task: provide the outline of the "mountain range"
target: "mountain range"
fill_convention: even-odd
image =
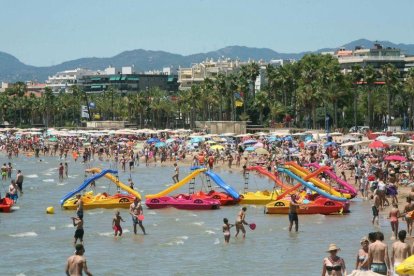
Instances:
[[[184,67],[188,67],[193,63],[198,63],[208,59],[216,59],[223,57],[245,61],[250,59],[255,60],[263,60],[268,61],[272,59],[299,59],[304,55],[308,53],[316,53],[333,51],[339,48],[326,48],[317,50],[298,53],[280,53],[268,48],[256,48],[240,46],[230,46],[214,51],[189,55],[183,55],[175,54],[163,51],[155,51],[139,49],[129,51],[125,51],[113,57],[101,58],[94,57],[77,59],[61,63],[57,65],[45,67],[38,67],[24,64],[15,57],[7,53],[0,51],[0,81],[10,82],[36,80],[43,83],[47,78],[61,71],[78,68],[85,68],[93,70],[102,70],[109,66],[118,67],[134,65],[134,71],[141,72],[151,70],[159,70],[165,67],[172,66],[173,68]],[[365,39],[359,39],[341,46],[347,49],[353,49],[357,46],[362,46],[365,48],[372,48],[375,43],[379,43],[384,47],[399,48],[407,55],[414,55],[414,44],[397,44],[387,41],[372,41]]]

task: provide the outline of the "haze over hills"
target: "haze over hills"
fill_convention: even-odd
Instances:
[[[139,72],[161,69],[167,66],[180,67],[188,67],[193,63],[197,63],[210,58],[215,59],[222,57],[235,59],[237,58],[243,61],[247,61],[248,59],[268,61],[272,59],[299,59],[304,55],[312,52],[316,53],[335,50],[340,47],[334,48],[326,48],[315,51],[311,51],[298,53],[280,53],[268,48],[256,48],[240,46],[229,46],[218,50],[205,53],[194,54],[185,56],[162,51],[155,51],[139,49],[129,51],[125,51],[113,57],[101,58],[94,57],[88,58],[82,58],[61,63],[57,65],[45,67],[38,67],[24,64],[15,57],[4,52],[0,52],[0,81],[13,82],[19,81],[36,80],[43,83],[48,77],[60,71],[78,68],[85,68],[94,70],[103,69],[110,65],[115,67],[128,66],[134,65],[134,71]],[[365,48],[371,48],[374,43],[379,43],[386,47],[398,48],[408,55],[414,55],[414,44],[397,44],[387,41],[372,41],[364,39],[360,39],[340,46],[349,49],[353,49],[357,46],[362,46]]]

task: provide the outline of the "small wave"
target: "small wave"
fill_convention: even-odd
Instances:
[[[193,213],[189,213],[188,216],[197,217],[198,215]]]
[[[20,274],[16,274],[16,276],[27,276],[23,273],[18,273]]]
[[[181,219],[178,218],[176,218],[175,221],[177,222]]]
[[[32,175],[27,175],[24,177],[29,178],[36,178],[40,177],[36,174],[30,174]]]
[[[98,233],[100,237],[101,236],[105,236],[109,237],[110,236],[114,236],[114,232],[104,232],[102,233]]]
[[[183,240],[179,240],[175,242],[177,245],[183,245],[184,243],[184,241]]]
[[[148,215],[154,215],[158,214],[154,211],[150,211],[146,212]]]
[[[204,231],[208,234],[215,235],[216,233],[215,232],[210,230],[208,230]]]
[[[217,237],[214,242],[214,245],[220,244],[220,241]]]
[[[24,232],[22,233],[15,234],[11,234],[8,236],[13,237],[34,237],[38,236],[38,234],[34,232]]]
[[[12,206],[11,209],[14,210],[18,210],[21,208],[18,206]]]
[[[106,186],[98,186],[99,188],[103,188],[104,189],[108,187]]]
[[[194,222],[191,224],[195,225],[200,226],[204,225],[204,222]]]
[[[49,173],[44,173],[43,175],[47,176],[51,176],[53,174]]]
[[[48,227],[51,229],[49,230],[56,230],[56,228],[57,227],[53,226]]]
[[[92,215],[101,214],[103,213],[102,209],[101,211],[97,211],[95,212],[91,211],[87,212],[88,215]]]
[[[177,239],[187,240],[188,238],[188,236],[181,236],[177,237]]]
[[[125,229],[124,228],[123,233],[129,233],[131,231],[127,229]]]
[[[45,182],[53,182],[56,180],[52,179],[45,179],[41,181]]]
[[[58,183],[57,186],[63,186],[67,184],[63,182],[64,183]]]
[[[155,227],[159,226],[157,224],[153,224],[154,228]]]
[[[73,224],[67,224],[63,227],[68,228],[73,228],[74,227]]]

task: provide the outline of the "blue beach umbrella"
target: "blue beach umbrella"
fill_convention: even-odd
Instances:
[[[191,143],[198,143],[204,141],[204,138],[200,137],[194,137],[191,139]]]
[[[157,143],[161,141],[159,139],[154,137],[155,138],[151,138],[146,141],[148,144],[155,143]]]
[[[245,147],[245,151],[255,151],[255,148],[251,146],[246,148]]]
[[[167,144],[163,142],[159,142],[155,144],[155,147],[160,148],[161,147],[165,147],[166,145]]]
[[[258,142],[255,140],[252,139],[248,140],[242,143],[245,145],[251,144],[255,144]]]

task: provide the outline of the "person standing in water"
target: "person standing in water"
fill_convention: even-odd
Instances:
[[[58,170],[59,175],[59,179],[62,183],[63,180],[64,172],[64,167],[62,163],[60,163]]]
[[[23,190],[22,188],[24,177],[21,171],[22,170],[18,170],[17,172],[16,179],[15,181],[18,188],[21,194],[23,194]]]
[[[393,205],[393,207],[389,213],[389,217],[391,226],[395,239],[397,239],[398,230],[399,224],[398,218],[400,217],[400,213],[399,211],[398,206],[395,202]]]
[[[66,161],[64,164],[64,169],[66,178],[68,178],[68,164]]]
[[[179,182],[179,168],[177,164],[178,163],[174,163],[174,174],[172,178],[174,182],[175,183]]]
[[[406,236],[407,232],[404,230],[402,230],[398,232],[398,238],[399,240],[393,243],[392,248],[391,258],[391,262],[394,272],[393,270],[393,275],[397,275],[395,272],[395,268],[408,257],[411,255],[411,251],[410,247],[405,241]]]
[[[223,220],[224,224],[222,228],[224,236],[224,239],[225,243],[229,243],[231,235],[230,230],[230,228],[234,226],[233,224],[229,224],[227,218],[224,218]]]
[[[77,213],[76,213],[79,218],[82,219],[83,219],[83,202],[80,194],[77,194],[76,198],[78,199],[75,202],[75,203],[77,206]]]
[[[246,229],[245,231],[244,225],[248,225],[248,224],[245,220],[247,208],[245,207],[243,207],[239,212],[237,216],[235,225],[236,229],[236,232],[235,237],[237,238],[240,230],[243,234],[243,238],[245,238],[246,234]]]
[[[382,275],[388,275],[391,269],[388,251],[388,246],[382,242],[383,234],[380,232],[376,232],[374,236],[375,236],[375,241],[373,240],[369,246],[368,253],[368,263],[371,270],[372,271]]]
[[[294,222],[295,224],[295,231],[298,232],[299,225],[298,218],[297,209],[299,206],[299,205],[296,200],[296,195],[292,193],[289,208],[289,215],[288,213],[289,219],[289,232],[291,232],[293,225]]]
[[[137,234],[137,230],[136,228],[137,224],[139,225],[145,236],[146,234],[145,229],[142,223],[142,219],[141,221],[138,217],[142,215],[143,215],[143,209],[140,201],[142,201],[137,197],[135,197],[134,201],[130,206],[130,213],[132,217],[133,224],[134,230],[134,234]]]
[[[78,240],[79,238],[80,243],[83,244],[84,229],[83,228],[83,222],[82,218],[78,217],[79,218],[72,217],[73,224],[76,228],[74,236],[74,245],[76,246]]]
[[[410,212],[414,211],[414,205],[410,197],[407,197],[406,200],[407,203],[404,208],[405,217],[406,225],[407,223],[407,228],[408,236],[411,237],[412,235],[413,220],[411,216]]]
[[[82,275],[83,271],[87,276],[92,276],[92,274],[88,269],[86,261],[86,258],[83,256],[85,252],[84,246],[81,244],[77,244],[75,247],[75,254],[71,256],[67,259],[67,263],[65,271],[67,276],[78,275]]]
[[[120,215],[120,212],[116,211],[114,219],[113,217],[112,225],[115,232],[114,234],[115,238],[118,234],[119,232],[119,236],[122,236],[123,230],[122,232],[121,221],[124,222],[125,222]]]

